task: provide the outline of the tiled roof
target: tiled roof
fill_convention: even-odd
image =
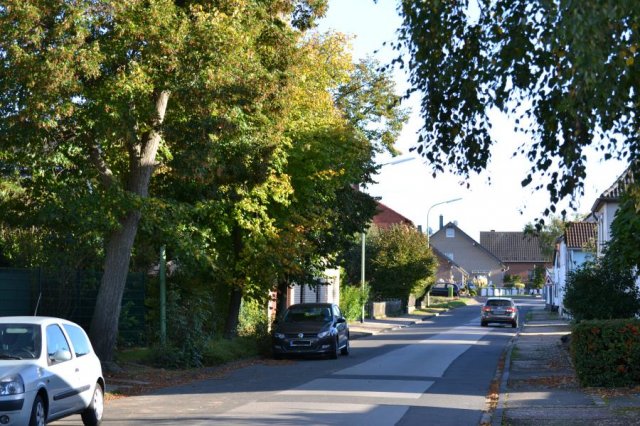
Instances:
[[[380,228],[388,228],[395,224],[402,224],[413,227],[414,225],[412,221],[406,217],[387,206],[381,203],[378,203],[376,215],[373,218],[373,223]]]
[[[595,212],[599,209],[601,204],[607,202],[618,201],[628,186],[634,182],[634,174],[633,165],[630,165],[617,180],[597,198],[592,207],[591,211]]]
[[[537,236],[528,235],[523,232],[501,232],[492,231],[488,232],[480,232],[480,244],[490,251],[503,262],[546,262],[550,260],[544,256],[542,252],[539,240]]]
[[[593,243],[597,237],[597,223],[589,222],[572,222],[567,224],[565,231],[565,242],[568,248],[575,248],[580,249]]]

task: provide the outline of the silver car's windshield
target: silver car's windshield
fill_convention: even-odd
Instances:
[[[19,324],[0,324],[0,360],[13,359],[35,359],[39,358],[41,349],[41,335],[39,326],[30,324]]]

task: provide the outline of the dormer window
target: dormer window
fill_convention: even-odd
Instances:
[[[451,228],[446,228],[446,238],[455,238],[455,228],[449,227]]]

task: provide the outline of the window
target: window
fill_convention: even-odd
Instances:
[[[449,227],[451,228],[446,228],[446,238],[455,238],[455,228]]]
[[[334,305],[333,308],[333,312],[335,319],[341,318],[342,316],[342,315],[338,307],[339,306]]]
[[[77,357],[89,354],[91,351],[90,344],[86,335],[82,329],[78,327],[73,325],[65,324],[64,328],[68,335],[70,339]]]
[[[55,354],[61,351],[65,351],[70,353],[69,345],[61,329],[56,325],[49,325],[46,330],[47,344],[47,352],[50,365],[51,364],[55,363],[54,358]]]

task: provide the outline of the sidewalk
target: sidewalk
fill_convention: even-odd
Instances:
[[[363,323],[354,321],[349,323],[350,339],[356,339],[380,333],[385,331],[392,330],[409,326],[433,317],[436,315],[429,316],[410,314],[405,314],[398,317],[389,317],[381,319],[366,319]]]
[[[491,424],[495,426],[556,425],[568,426],[573,425],[604,425],[608,426],[640,425],[640,394],[638,388],[613,390],[586,388],[581,388],[578,384],[568,350],[568,345],[561,340],[562,336],[570,334],[570,327],[567,321],[560,319],[557,314],[547,311],[542,308],[537,308],[531,311],[525,324],[507,350],[505,362],[505,369],[500,380],[500,393],[497,408],[492,414]]]

